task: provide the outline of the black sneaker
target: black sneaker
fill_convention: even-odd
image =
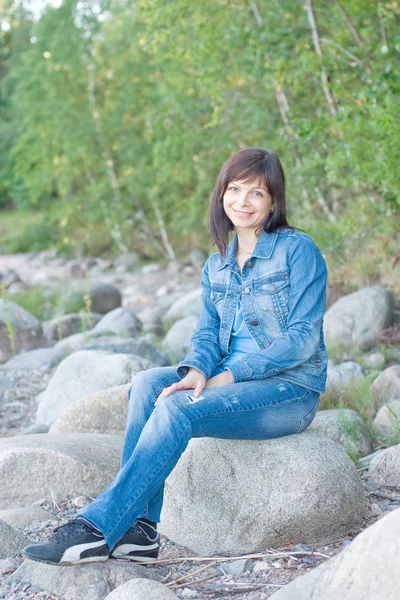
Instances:
[[[29,559],[55,565],[72,565],[80,563],[99,561],[106,561],[109,557],[109,548],[105,541],[103,534],[82,517],[78,517],[63,525],[55,528],[52,535],[47,541],[37,545],[32,545],[23,549],[23,555]]]
[[[156,528],[145,522],[137,519],[134,524],[116,544],[111,553],[111,557],[128,559],[135,561],[155,561],[158,556],[160,545],[160,539]]]

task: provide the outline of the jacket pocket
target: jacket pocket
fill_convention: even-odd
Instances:
[[[284,314],[288,312],[289,272],[280,272],[254,282],[254,297],[258,307],[261,311],[272,312],[278,315]]]

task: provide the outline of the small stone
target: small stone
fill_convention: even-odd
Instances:
[[[181,592],[181,596],[184,598],[196,598],[198,597],[198,593],[195,591],[188,588],[184,588]]]
[[[275,568],[282,568],[283,566],[282,562],[276,561],[272,563],[272,566]]]
[[[377,503],[372,503],[370,507],[371,513],[374,516],[379,516],[382,512],[381,508],[380,507]]]
[[[16,570],[19,565],[16,561],[10,558],[6,558],[0,562],[0,575],[4,575],[8,573],[12,573]]]
[[[292,557],[290,557],[287,564],[288,566],[288,567],[292,568],[298,566],[299,562],[299,561]]]
[[[79,509],[84,508],[90,503],[89,499],[84,496],[79,496],[72,500],[72,505]]]
[[[249,566],[249,559],[241,559],[239,560],[231,561],[221,564],[222,569],[223,567],[224,572],[230,574],[238,576],[242,574]]]
[[[258,562],[254,565],[253,572],[259,572],[268,571],[271,569],[271,565],[267,562],[265,561],[262,561]]]

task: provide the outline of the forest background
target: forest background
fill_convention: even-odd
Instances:
[[[35,251],[55,247],[70,256],[113,256],[130,251],[138,252],[144,260],[170,260],[195,246],[214,252],[207,226],[207,210],[215,178],[226,159],[241,147],[260,146],[278,153],[286,173],[290,223],[305,230],[317,241],[328,262],[332,279],[349,282],[355,288],[383,280],[392,288],[400,281],[399,105],[400,4],[396,1],[354,0],[171,0],[65,0],[56,8],[49,6],[38,17],[18,1],[0,0],[0,253]]]

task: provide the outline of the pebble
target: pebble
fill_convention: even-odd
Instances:
[[[260,572],[267,571],[271,570],[271,565],[267,562],[265,561],[261,561],[256,563],[253,568],[253,572],[257,573]]]

